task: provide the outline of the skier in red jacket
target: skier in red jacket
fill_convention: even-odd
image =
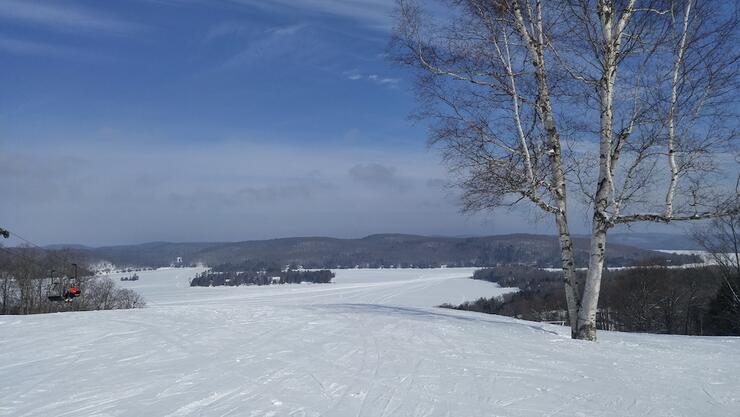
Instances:
[[[81,293],[80,289],[75,286],[71,286],[73,287],[68,288],[65,293],[65,301],[70,302],[76,297],[78,297]]]

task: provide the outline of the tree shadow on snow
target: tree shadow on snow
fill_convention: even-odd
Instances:
[[[486,323],[514,327],[527,328],[534,331],[558,336],[563,336],[556,331],[547,329],[543,327],[513,318],[508,320],[503,320],[486,317],[471,317],[458,314],[435,311],[427,309],[374,304],[356,303],[342,303],[336,304],[314,305],[309,308],[322,309],[342,310],[345,312],[353,312],[367,314],[400,315],[411,317],[428,318],[443,320],[458,320],[467,322]]]

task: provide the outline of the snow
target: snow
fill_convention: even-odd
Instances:
[[[709,252],[704,250],[656,250],[659,252],[683,255],[695,255],[702,259],[702,263],[688,264],[677,266],[672,266],[675,268],[698,268],[717,265],[717,260],[714,256],[716,255],[730,262],[734,262],[735,257],[735,253],[722,253],[713,255]]]
[[[740,338],[706,338],[601,332],[597,344],[570,340],[564,327],[431,307],[442,302],[457,302],[510,291],[489,283],[470,280],[472,269],[400,270],[338,270],[335,284],[224,288],[189,288],[188,281],[200,269],[164,269],[137,273],[142,279],[120,285],[138,289],[147,299],[150,307],[137,310],[69,313],[29,316],[0,316],[0,415],[17,416],[350,416],[737,416],[740,404]]]
[[[659,267],[670,269],[678,269],[701,268],[713,265],[716,265],[716,260],[707,251],[699,250],[669,250],[657,249],[656,252],[680,255],[695,255],[702,259],[702,263],[690,263],[678,265],[673,265],[661,266]],[[645,266],[623,266],[619,267],[608,267],[609,271],[626,270],[642,268]],[[549,272],[561,272],[563,268],[551,268],[541,268],[541,269]],[[587,267],[579,267],[575,270],[582,271],[586,271]],[[728,255],[735,256],[730,254],[725,254]]]

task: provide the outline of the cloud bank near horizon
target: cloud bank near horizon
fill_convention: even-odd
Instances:
[[[100,245],[166,240],[171,241],[229,241],[312,235],[354,237],[387,232],[458,235],[509,232],[531,227],[510,217],[499,227],[494,218],[485,216],[464,216],[459,213],[454,190],[446,188],[446,173],[434,154],[424,151],[400,153],[375,149],[318,147],[313,149],[277,144],[259,144],[233,141],[205,146],[173,146],[161,144],[143,149],[131,144],[102,145],[61,143],[40,148],[11,149],[0,156],[0,191],[5,197],[0,203],[7,227],[38,243],[74,243]]]

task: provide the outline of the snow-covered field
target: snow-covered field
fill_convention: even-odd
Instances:
[[[671,265],[665,266],[665,268],[672,269],[682,269],[706,267],[712,265],[716,265],[716,261],[708,252],[700,250],[663,250],[659,249],[655,252],[660,252],[672,254],[685,255],[697,255],[702,259],[702,263],[691,263],[680,265]],[[609,267],[608,269],[612,271],[621,270],[626,270],[639,268],[643,268],[643,266],[623,266],[621,267]],[[541,268],[544,270],[550,272],[560,272],[562,268]],[[584,271],[588,269],[585,267],[580,267],[575,270]]]
[[[506,292],[493,284],[466,279],[473,270],[339,270],[334,284],[227,288],[189,288],[188,281],[198,269],[172,269],[137,273],[142,280],[121,284],[140,290],[150,303],[148,309],[0,317],[0,415],[25,416],[342,416],[740,416],[740,338],[711,338],[603,333],[598,343],[571,341],[565,328],[493,316],[432,308],[442,302],[457,302]]]

